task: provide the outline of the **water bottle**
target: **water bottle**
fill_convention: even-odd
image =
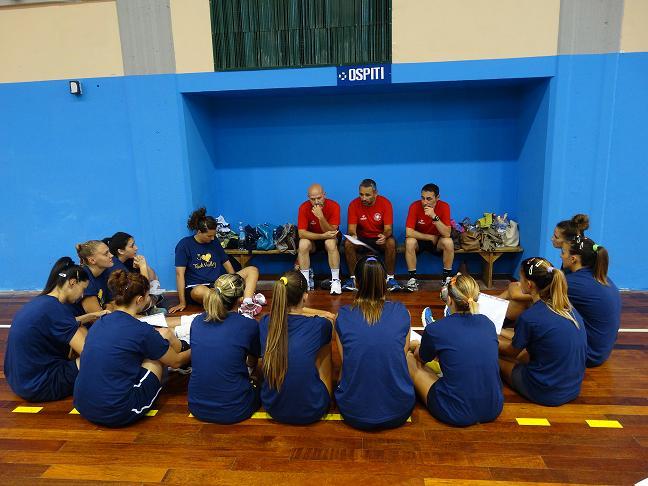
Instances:
[[[244,251],[245,247],[245,232],[243,222],[239,222],[239,249]]]

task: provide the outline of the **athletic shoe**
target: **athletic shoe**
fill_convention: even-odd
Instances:
[[[345,291],[357,291],[357,288],[356,288],[354,279],[350,278],[345,281],[345,282],[342,286],[342,290]]]
[[[447,286],[452,278],[452,277],[448,275],[449,276],[442,277],[441,280],[441,286]]]
[[[308,291],[312,291],[315,289],[314,272],[312,268],[309,268]]]
[[[332,280],[330,279],[326,279],[322,281],[321,280],[320,287],[323,290],[330,290],[331,288]]]
[[[267,304],[267,301],[265,297],[262,293],[258,293],[253,296],[253,302],[262,306]]]
[[[239,308],[238,312],[246,317],[253,319],[261,312],[262,306],[257,303],[253,302],[251,303],[242,303]]]
[[[402,288],[395,278],[391,278],[387,280],[387,290],[391,292],[398,291],[402,290]]]
[[[415,292],[419,290],[418,282],[417,282],[416,278],[411,278],[407,281],[406,288],[407,290],[411,292]]]
[[[432,312],[430,307],[425,307],[422,312],[421,317],[421,321],[423,326],[426,326],[434,322],[435,322]]]
[[[341,282],[339,279],[336,279],[331,281],[331,285],[330,292],[331,295],[339,295],[342,293]]]

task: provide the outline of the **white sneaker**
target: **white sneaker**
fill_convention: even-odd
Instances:
[[[267,301],[265,297],[262,293],[258,293],[253,296],[253,302],[262,306],[267,304]]]
[[[336,279],[331,281],[331,285],[330,294],[333,295],[341,295],[342,291],[341,285],[341,281],[338,279]]]
[[[411,278],[407,281],[406,285],[406,289],[411,292],[415,292],[418,291],[419,287],[416,278]]]

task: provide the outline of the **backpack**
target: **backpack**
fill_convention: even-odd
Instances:
[[[275,232],[275,242],[276,248],[282,252],[285,252],[293,254],[297,254],[297,246],[298,236],[297,229],[294,224],[289,223],[278,227]]]
[[[265,223],[256,227],[257,231],[259,235],[256,248],[259,250],[270,250],[275,249],[275,243],[274,234],[276,226],[268,223]]]

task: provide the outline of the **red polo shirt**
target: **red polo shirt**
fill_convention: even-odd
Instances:
[[[383,233],[385,225],[393,225],[393,212],[392,205],[388,199],[382,196],[378,195],[373,206],[363,206],[360,197],[355,199],[349,204],[348,211],[348,224],[357,224],[357,235],[366,238],[377,238],[379,234]]]

